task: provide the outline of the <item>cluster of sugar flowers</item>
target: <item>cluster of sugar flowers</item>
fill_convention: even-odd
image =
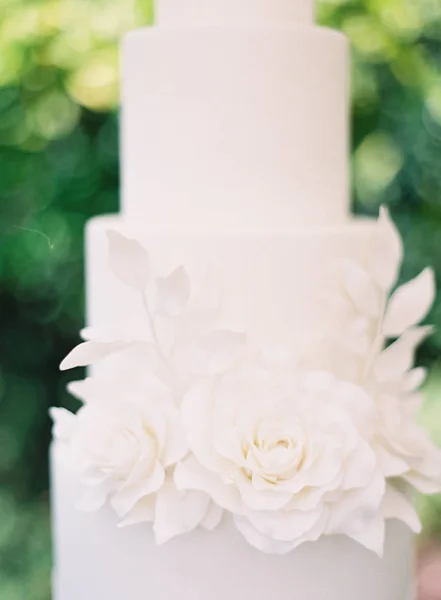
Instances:
[[[73,350],[62,364],[63,370],[117,356],[111,377],[96,376],[70,385],[70,391],[84,402],[76,415],[62,409],[52,409],[56,438],[67,447],[85,489],[80,508],[94,511],[109,503],[120,519],[121,526],[151,521],[158,544],[199,527],[216,529],[226,511],[248,543],[267,553],[286,553],[304,542],[335,534],[345,534],[380,555],[383,551],[386,519],[400,519],[416,532],[421,526],[412,504],[412,487],[427,494],[441,491],[441,454],[415,419],[424,371],[413,367],[415,349],[431,329],[418,326],[434,300],[434,278],[429,269],[394,292],[402,259],[402,242],[386,211],[382,211],[363,263],[348,258],[339,265],[336,289],[329,309],[335,311],[335,328],[308,359],[285,351],[251,348],[246,333],[215,327],[221,301],[212,274],[198,286],[193,286],[185,268],[179,267],[166,277],[152,277],[147,251],[139,243],[111,230],[109,234],[109,265],[116,277],[138,293],[145,310],[145,322],[118,332],[84,331],[85,342]]]

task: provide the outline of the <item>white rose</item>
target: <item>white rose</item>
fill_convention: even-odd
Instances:
[[[424,494],[433,494],[441,492],[441,451],[432,441],[427,431],[418,424],[413,413],[413,396],[407,397],[383,394],[377,398],[379,409],[379,419],[372,444],[377,453],[381,469],[386,477],[400,477]]]
[[[178,466],[175,472],[175,482],[179,488],[205,491],[220,505],[234,513],[237,527],[252,545],[266,552],[286,553],[303,542],[317,539],[324,534],[346,534],[381,554],[383,546],[384,524],[379,511],[385,492],[385,481],[377,467],[375,454],[363,437],[370,435],[377,414],[370,399],[360,388],[337,380],[326,373],[312,373],[301,376],[252,368],[230,373],[219,380],[207,381],[191,391],[183,402],[183,416],[193,454]]]
[[[72,385],[72,391],[86,402],[76,416],[61,409],[51,411],[55,421],[55,435],[67,444],[80,472],[81,481],[87,489],[78,507],[87,511],[99,510],[108,501],[124,525],[153,521],[157,542],[162,543],[179,534],[190,531],[200,524],[213,528],[220,519],[221,510],[213,505],[208,495],[198,492],[183,492],[176,489],[172,479],[172,469],[177,462],[184,458],[188,451],[179,411],[173,404],[166,391],[158,382],[148,381],[125,382],[90,379]]]

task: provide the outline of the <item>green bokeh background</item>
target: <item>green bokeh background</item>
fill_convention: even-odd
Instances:
[[[83,230],[86,219],[94,215],[117,211],[119,191],[118,138],[118,42],[123,32],[153,20],[152,4],[126,0],[0,0],[0,600],[50,600],[50,547],[47,450],[50,439],[49,405],[72,405],[64,389],[67,377],[58,372],[58,363],[78,340],[77,332],[83,326]],[[441,0],[337,0],[319,4],[320,22],[345,31],[353,45],[352,91],[353,113],[352,155],[354,211],[365,214],[376,215],[381,204],[387,204],[403,235],[407,250],[402,279],[413,277],[428,264],[433,266],[441,283]],[[430,368],[423,419],[441,441],[440,359],[441,355],[441,294],[430,319],[439,329],[420,351],[419,361]],[[441,529],[441,503],[435,499],[421,501],[421,510],[428,534],[436,536]]]

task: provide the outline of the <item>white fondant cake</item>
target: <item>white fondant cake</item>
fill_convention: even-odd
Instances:
[[[52,450],[55,559],[54,600],[174,600],[178,598],[256,600],[276,596],[305,600],[412,600],[412,534],[420,525],[407,496],[409,485],[429,494],[440,489],[440,455],[413,420],[416,391],[425,373],[412,368],[414,349],[429,331],[416,325],[425,317],[433,297],[433,277],[428,270],[388,298],[397,281],[402,245],[385,212],[378,222],[350,220],[348,212],[348,49],[344,36],[313,26],[313,0],[160,0],[157,9],[157,26],[130,34],[124,44],[123,97],[123,215],[92,220],[87,231],[88,340],[72,352],[61,367],[93,365],[91,378],[70,388],[85,404],[76,417],[58,408],[53,411],[56,438]],[[388,338],[399,339],[385,350]]]

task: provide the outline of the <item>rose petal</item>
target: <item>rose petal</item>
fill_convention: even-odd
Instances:
[[[404,332],[422,321],[429,311],[434,301],[435,295],[435,282],[433,270],[427,267],[421,274],[411,281],[398,288],[392,296],[389,301],[383,325],[383,332],[386,337],[398,337]]]
[[[312,511],[280,511],[268,512],[264,511],[258,512],[249,511],[246,515],[252,526],[260,533],[269,538],[284,542],[294,542],[307,539],[308,534],[312,532],[313,538],[324,532],[322,526],[320,533],[316,531],[316,527],[320,522],[323,526],[323,517],[324,511],[321,509]]]
[[[174,474],[174,481],[178,490],[192,490],[204,492],[218,505],[231,512],[243,512],[242,504],[238,490],[233,484],[229,485],[225,484],[219,476],[205,468],[194,458],[191,454],[188,458],[176,466]]]
[[[190,532],[203,522],[207,512],[210,500],[209,496],[200,492],[188,491],[178,491],[173,484],[169,483],[162,487],[157,496],[155,515],[154,529],[156,541],[158,545],[162,545],[171,539],[179,535]]]
[[[181,417],[179,411],[172,408],[167,410],[167,426],[166,437],[162,452],[162,461],[165,467],[168,467],[175,464],[184,458],[188,451],[188,445],[185,431],[182,425]]]
[[[404,475],[403,478],[415,488],[416,490],[425,495],[430,495],[437,494],[441,492],[441,480],[434,480],[412,471]]]
[[[80,500],[77,505],[77,510],[84,512],[95,512],[101,509],[105,504],[108,498],[111,489],[110,484],[108,485],[104,484],[104,485],[88,488],[82,496]]]
[[[226,460],[219,456],[214,447],[213,440],[213,436],[210,427],[213,396],[213,384],[210,380],[206,380],[195,386],[188,392],[184,398],[181,409],[182,413],[182,422],[187,434],[188,443],[200,464],[214,472],[223,472],[230,467],[230,463]]]
[[[384,518],[380,517],[375,518],[361,530],[348,534],[348,536],[376,554],[380,558],[382,558],[384,553],[385,535],[385,525]]]
[[[386,519],[396,519],[405,523],[414,533],[419,534],[421,531],[421,523],[418,515],[411,501],[406,497],[405,493],[398,491],[393,485],[388,484],[381,508],[382,516]]]
[[[292,542],[283,542],[269,538],[256,530],[247,519],[243,517],[235,516],[234,520],[236,527],[250,545],[264,553],[269,554],[278,554],[280,555],[289,553],[290,551],[294,549],[296,544]]]
[[[125,519],[118,524],[118,527],[124,527],[146,522],[153,523],[154,519],[155,511],[156,498],[154,495],[150,495],[141,499],[128,514]]]
[[[200,525],[205,529],[209,531],[212,531],[218,527],[222,519],[224,512],[222,508],[213,502],[211,502],[208,509],[207,513]]]
[[[110,504],[120,518],[126,517],[133,508],[142,498],[158,491],[164,483],[165,477],[164,469],[161,465],[157,464],[151,474],[151,457],[139,461],[129,478],[112,498]]]
[[[126,237],[115,231],[109,230],[107,234],[109,246],[109,266],[111,270],[118,279],[127,285],[138,290],[144,290],[148,285],[150,278],[150,271],[148,253],[138,241]]]
[[[409,471],[409,465],[400,457],[390,451],[382,445],[376,444],[374,448],[377,458],[377,464],[384,477],[398,477]]]

